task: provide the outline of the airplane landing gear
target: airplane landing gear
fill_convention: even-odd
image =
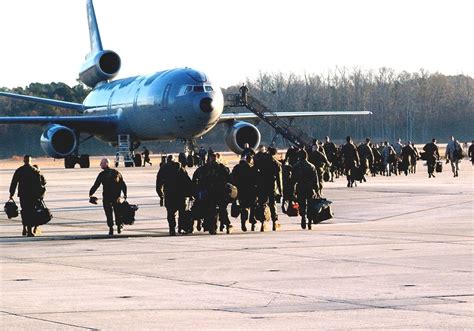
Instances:
[[[79,164],[80,168],[89,168],[90,166],[90,158],[88,154],[83,154],[79,156],[73,155],[66,156],[64,160],[64,164],[66,169],[70,169],[74,168],[76,164]]]

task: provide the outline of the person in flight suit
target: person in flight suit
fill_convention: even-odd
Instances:
[[[306,150],[299,150],[299,160],[293,168],[293,178],[295,185],[296,198],[299,205],[299,212],[301,216],[301,225],[302,229],[306,229],[306,224],[308,225],[308,229],[311,229],[312,221],[307,219],[308,209],[311,201],[314,197],[318,196],[317,191],[319,187],[317,171],[313,164],[308,161],[308,156]]]
[[[322,153],[317,144],[311,146],[311,151],[308,156],[308,161],[314,165],[317,171],[318,176],[318,180],[319,186],[317,191],[320,196],[323,188],[323,176],[325,169],[330,169],[331,165],[327,158],[325,154]]]
[[[221,225],[221,231],[226,226],[226,231],[229,235],[232,226],[228,217],[227,206],[229,202],[229,198],[226,193],[226,184],[230,182],[230,170],[223,164],[219,162],[216,153],[212,152],[209,156],[209,162],[202,169],[201,180],[200,180],[207,195],[207,199],[205,217],[205,227],[209,232],[211,234],[216,234],[217,226],[217,219],[219,218]]]
[[[436,140],[434,137],[431,142],[431,143],[426,144],[423,148],[426,154],[426,158],[428,171],[429,178],[434,177],[435,177],[434,173],[436,164],[436,162],[440,159],[438,147],[436,144]]]
[[[102,170],[98,175],[94,183],[89,192],[89,197],[93,199],[94,194],[101,184],[102,185],[103,207],[106,217],[110,236],[114,235],[114,215],[118,233],[121,233],[123,225],[119,220],[119,214],[118,210],[119,200],[122,192],[125,200],[127,199],[127,187],[120,172],[115,169],[111,169],[109,166],[109,161],[107,158],[103,158],[100,163],[100,166]]]
[[[167,163],[163,165],[157,173],[156,182],[156,190],[161,202],[164,197],[164,204],[167,210],[167,218],[169,226],[169,232],[170,236],[176,236],[176,214],[178,211],[178,227],[179,231],[184,229],[181,222],[186,206],[186,197],[191,196],[192,183],[190,178],[184,167],[180,163],[173,160],[173,155],[169,155],[168,158]]]
[[[239,88],[240,96],[240,101],[241,105],[246,105],[247,103],[247,97],[249,90],[249,89],[245,84],[241,84],[243,85]]]
[[[254,214],[254,207],[256,203],[257,195],[256,179],[257,174],[255,169],[252,164],[252,156],[248,154],[246,156],[241,158],[240,162],[236,165],[234,167],[231,174],[232,183],[237,187],[238,196],[238,200],[240,208],[241,224],[241,228],[243,232],[247,232],[246,222],[250,219],[251,229],[254,232],[256,222]]]
[[[257,171],[257,177],[258,203],[262,209],[267,204],[269,206],[273,225],[271,230],[275,231],[281,226],[278,222],[278,215],[276,209],[276,202],[281,200],[282,192],[282,174],[280,162],[275,159],[276,149],[272,147],[269,148],[267,153],[265,147],[263,146],[254,158],[255,162],[255,167]],[[262,222],[261,231],[265,231],[265,224],[264,220],[259,220]]]
[[[143,167],[145,167],[146,163],[150,164],[151,167],[152,165],[150,158],[150,152],[144,145],[143,150],[144,151],[140,154],[142,154],[144,158],[143,163]]]
[[[358,152],[356,147],[353,142],[351,137],[349,135],[346,139],[346,144],[342,148],[341,153],[343,160],[344,168],[346,173],[348,184],[347,182],[347,187],[353,187],[354,182],[355,182],[353,174],[355,168],[359,166],[360,161]]]
[[[18,185],[18,196],[20,200],[22,222],[23,226],[22,235],[26,235],[31,238],[35,235],[33,230],[35,221],[34,219],[35,203],[44,195],[46,182],[44,178],[36,168],[31,165],[32,157],[29,155],[25,155],[23,159],[24,165],[18,168],[15,172],[12,178],[9,190],[10,196],[12,200]]]

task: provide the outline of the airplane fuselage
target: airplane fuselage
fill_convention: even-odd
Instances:
[[[163,71],[147,76],[139,76],[116,80],[111,82],[103,83],[93,89],[83,102],[86,109],[83,115],[93,115],[116,114],[118,118],[116,132],[98,135],[100,139],[109,142],[116,142],[118,134],[128,134],[134,139],[139,141],[154,140],[173,140],[177,138],[190,139],[202,136],[213,128],[218,122],[224,106],[223,96],[219,87],[212,84],[205,74],[189,68],[181,68]]]

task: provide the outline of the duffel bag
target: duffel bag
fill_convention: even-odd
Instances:
[[[290,217],[295,217],[299,216],[299,204],[295,202],[290,204],[287,209],[287,215]]]
[[[316,224],[328,219],[332,218],[333,216],[332,212],[330,208],[330,204],[332,204],[332,202],[324,198],[315,198],[313,199],[312,199],[309,205],[308,212],[308,217]]]
[[[34,215],[32,221],[32,226],[37,226],[46,224],[53,218],[52,214],[45,204],[44,200],[40,199],[35,203]]]
[[[18,208],[18,207],[13,199],[9,199],[5,204],[4,206],[4,210],[9,220],[10,219],[17,217],[19,215]]]
[[[120,224],[133,225],[135,220],[135,214],[139,207],[135,204],[129,204],[126,200],[124,201],[118,205],[118,214],[119,222]]]

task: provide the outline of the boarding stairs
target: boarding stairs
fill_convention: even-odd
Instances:
[[[133,154],[132,152],[130,135],[126,134],[119,134],[118,137],[118,154],[119,158],[118,163],[123,162],[124,166],[126,167],[130,167],[134,165]]]
[[[299,148],[304,148],[309,149],[312,144],[312,138],[300,128],[292,124],[292,119],[287,120],[277,116],[277,114],[272,111],[259,100],[251,95],[247,95],[247,102],[242,101],[240,94],[227,94],[225,97],[225,107],[245,107],[266,123],[273,127],[276,133],[280,135]],[[274,143],[276,137],[273,137],[272,144]]]

